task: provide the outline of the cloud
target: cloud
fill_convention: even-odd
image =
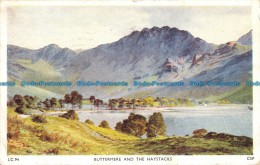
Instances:
[[[22,6],[18,7],[10,7],[8,11],[8,43],[16,45],[35,49],[40,48],[51,43],[56,43],[62,47],[66,47],[74,49],[86,49],[95,47],[101,44],[113,42],[129,34],[134,30],[140,30],[145,27],[150,28],[154,26],[160,27],[165,26],[176,27],[182,30],[186,30],[192,33],[195,37],[199,37],[209,42],[220,44],[236,39],[247,32],[251,29],[251,20],[250,7],[179,7],[133,6],[75,6],[71,7],[65,6]]]

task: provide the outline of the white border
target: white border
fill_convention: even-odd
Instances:
[[[173,160],[169,162],[162,162],[164,161],[156,162],[157,161],[151,162],[147,161],[141,162],[133,161],[135,162],[127,162],[123,161],[119,162],[112,162],[104,161],[95,162],[93,158],[108,157],[121,157],[122,159],[126,157],[152,157],[152,155],[146,156],[140,156],[128,155],[120,156],[116,155],[112,156],[94,156],[90,155],[82,156],[7,156],[6,123],[6,111],[7,91],[6,87],[0,87],[0,115],[1,127],[0,134],[1,132],[0,147],[1,147],[0,154],[0,164],[77,164],[149,164],[200,164],[198,165],[207,164],[260,164],[260,139],[259,141],[260,133],[259,117],[260,115],[260,104],[259,99],[260,87],[254,87],[254,97],[253,124],[254,156],[254,160],[247,160],[248,155],[236,156],[238,155],[202,156],[171,156],[167,155],[167,157],[172,157]],[[1,45],[0,68],[1,75],[0,76],[0,81],[7,81],[7,72],[6,59],[7,55],[6,48],[7,42],[6,10],[8,6],[26,5],[61,6],[79,6],[83,5],[94,6],[147,6],[164,6],[168,5],[181,6],[252,6],[253,37],[253,77],[254,81],[260,81],[260,73],[259,75],[260,67],[260,52],[259,48],[260,38],[259,31],[260,25],[259,0],[231,0],[223,1],[209,0],[185,1],[178,0],[174,1],[104,1],[73,1],[19,1],[0,1],[1,5]],[[15,162],[8,162],[8,158],[19,158],[19,161]],[[159,156],[163,157],[163,155],[155,155]]]

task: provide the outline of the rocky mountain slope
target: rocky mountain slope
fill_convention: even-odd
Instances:
[[[236,42],[230,42],[220,45],[214,45],[192,35],[189,32],[165,26],[161,28],[155,27],[150,29],[145,28],[141,31],[135,31],[115,42],[108,44],[101,45],[95,48],[76,53],[68,48],[62,48],[53,44],[37,50],[31,50],[10,45],[8,47],[8,74],[9,78],[18,82],[23,81],[33,81],[41,79],[45,81],[72,81],[73,87],[53,88],[41,87],[41,96],[50,96],[54,94],[58,97],[62,97],[62,95],[73,90],[78,90],[86,97],[93,95],[104,99],[122,97],[144,97],[148,95],[166,97],[183,97],[193,99],[199,99],[213,96],[221,95],[238,89],[238,87],[199,87],[189,86],[190,81],[235,81],[243,83],[247,80],[251,79],[252,69],[252,55],[251,48],[246,41],[250,41],[251,37],[251,32],[242,37]],[[172,82],[179,81],[183,81],[186,85],[182,87],[137,87],[133,86],[133,81],[156,81],[161,82],[168,81]],[[76,85],[77,80],[86,82],[91,81],[110,81],[114,82],[123,81],[130,83],[127,87],[102,87],[98,86],[84,87],[80,87]],[[30,90],[18,86],[7,89],[10,96],[17,93],[23,94],[27,92],[37,94],[36,89]]]

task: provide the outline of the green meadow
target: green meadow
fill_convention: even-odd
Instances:
[[[227,134],[208,133],[207,135],[198,137],[192,136],[180,137],[182,136],[160,136],[149,138],[142,138],[116,131],[112,129],[104,128],[74,120],[69,120],[65,118],[53,116],[46,116],[46,123],[37,123],[32,120],[32,116],[25,118],[21,118],[14,111],[15,108],[8,107],[8,155],[249,155],[253,154],[252,138],[240,136],[235,136]]]

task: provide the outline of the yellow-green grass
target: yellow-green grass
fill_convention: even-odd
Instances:
[[[35,155],[40,154],[55,154],[55,151],[59,151],[56,154],[68,155],[75,154],[75,155],[82,154],[116,154],[115,147],[113,147],[113,141],[98,135],[97,133],[92,131],[86,124],[76,121],[68,120],[64,118],[50,116],[46,116],[47,123],[36,123],[31,121],[31,117],[25,118],[18,118],[19,122],[20,136],[16,139],[10,139],[10,143],[8,143],[8,154],[16,154],[20,155],[29,154]],[[13,112],[14,108],[8,108],[13,118],[16,114]],[[51,140],[43,140],[40,138],[45,136],[49,136]],[[15,144],[24,144],[24,147],[20,147],[19,145],[13,145]],[[13,121],[9,121],[10,123]]]
[[[235,154],[252,154],[252,145],[250,142],[245,145],[243,144],[243,139],[248,140],[248,138],[242,138],[242,141],[226,139],[217,139],[195,138],[194,137],[162,136],[151,138],[140,138],[129,135],[110,129],[102,128],[77,121],[69,120],[60,117],[50,116],[46,116],[47,123],[36,123],[31,120],[31,117],[23,118],[17,117],[17,115],[14,111],[15,108],[8,108],[8,129],[14,136],[8,139],[8,155],[51,155],[49,154],[60,155],[155,155],[159,154],[168,155],[174,155],[197,154],[203,155],[228,154],[226,155]]]
[[[104,128],[89,124],[86,123],[86,125],[94,131],[111,140],[118,141],[118,140],[121,141],[129,141],[138,140],[141,139],[135,136],[125,134],[111,129]]]

